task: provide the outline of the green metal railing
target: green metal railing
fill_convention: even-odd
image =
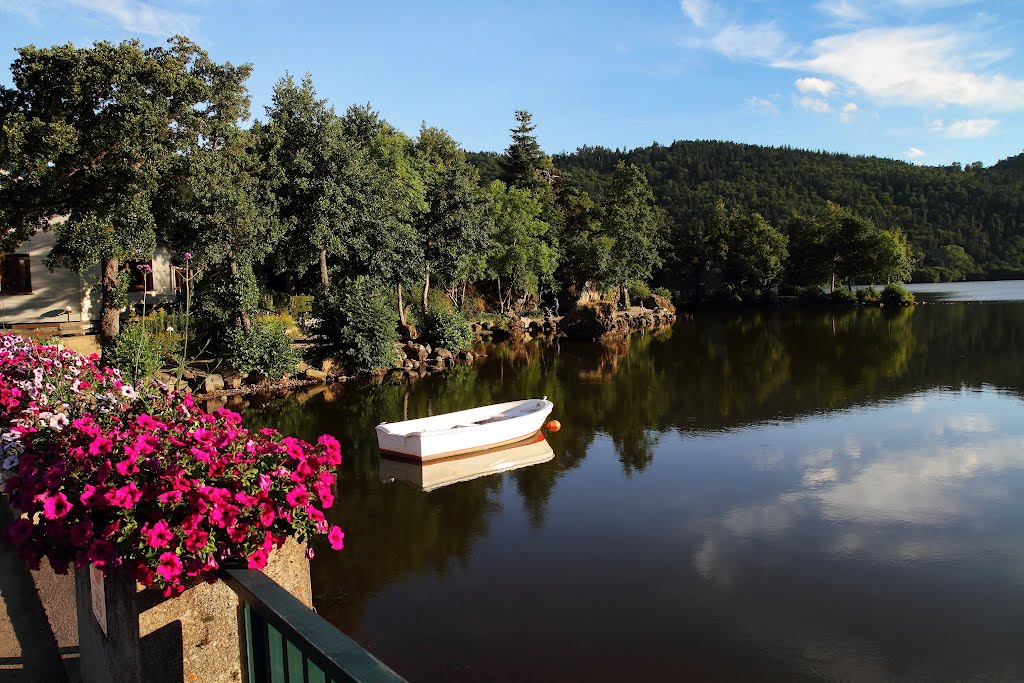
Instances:
[[[244,650],[241,654],[249,683],[406,683],[402,678],[260,571],[241,568],[224,568],[220,577],[239,597],[243,604]]]

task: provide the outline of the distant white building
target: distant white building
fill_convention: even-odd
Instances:
[[[39,231],[13,253],[4,256],[0,270],[0,325],[96,321],[100,316],[99,267],[83,275],[67,268],[57,268],[51,271],[44,264],[55,243],[55,234],[51,231]],[[151,262],[152,273],[147,274],[136,267],[140,262],[134,261],[123,264],[130,279],[128,298],[130,304],[141,304],[145,292],[147,303],[153,305],[175,300],[183,285],[179,270],[172,262],[172,253],[168,245],[159,245]]]

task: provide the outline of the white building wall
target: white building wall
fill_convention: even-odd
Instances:
[[[37,323],[74,322],[100,319],[99,267],[92,269],[83,276],[67,268],[46,269],[45,261],[55,243],[55,234],[49,231],[40,231],[13,253],[26,254],[30,257],[32,292],[28,294],[8,294],[0,291],[0,323]],[[153,257],[153,290],[147,293],[148,305],[175,300],[172,253],[167,246],[160,245]],[[128,297],[130,304],[142,303],[142,292],[129,292]]]

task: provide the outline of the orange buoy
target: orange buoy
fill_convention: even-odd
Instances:
[[[545,424],[545,429],[550,432],[556,432],[560,430],[561,426],[560,422],[556,420],[551,420]]]

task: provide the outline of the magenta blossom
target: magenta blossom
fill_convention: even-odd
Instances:
[[[72,507],[66,496],[62,491],[52,495],[43,493],[36,499],[42,501],[44,517],[48,520],[55,520],[66,516]]]
[[[328,540],[333,550],[340,550],[344,548],[344,542],[343,540],[345,535],[338,526],[332,526],[328,534]]]
[[[180,575],[183,566],[181,561],[175,553],[171,552],[166,552],[160,555],[157,567],[156,572],[164,581],[170,583]]]

